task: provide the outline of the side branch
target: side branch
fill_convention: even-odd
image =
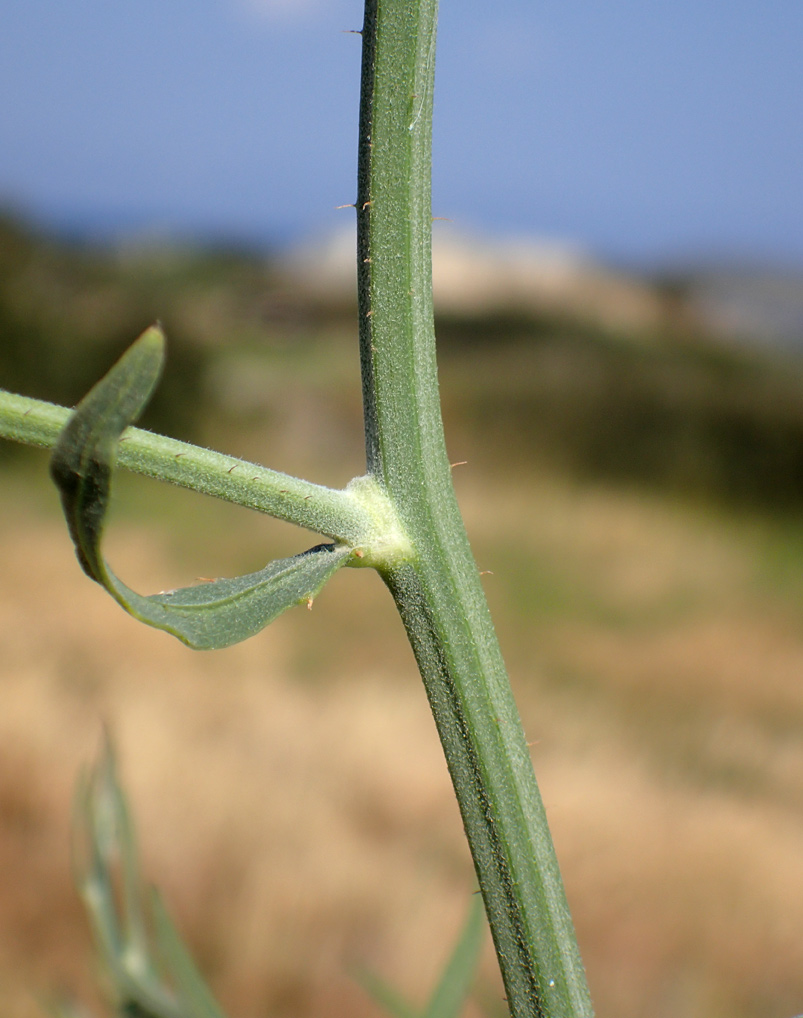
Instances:
[[[132,427],[122,435],[116,465],[133,472],[259,511],[317,533],[351,544],[360,542],[371,527],[371,518],[350,493],[319,485],[208,449]],[[72,411],[68,408],[0,390],[0,438],[48,449],[53,448]]]

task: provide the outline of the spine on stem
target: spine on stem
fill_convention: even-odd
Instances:
[[[396,602],[421,671],[453,781],[485,903],[512,1014],[518,1018],[589,1018],[593,1013],[554,850],[519,719],[476,568],[455,499],[442,428],[435,353],[431,280],[431,135],[437,0],[367,0],[364,27],[357,208],[360,335],[368,471],[392,499],[413,553],[380,570]]]

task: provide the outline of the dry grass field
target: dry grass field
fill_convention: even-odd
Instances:
[[[87,928],[70,880],[70,808],[77,773],[97,754],[104,723],[114,732],[151,879],[158,884],[230,1018],[368,1018],[379,1013],[353,976],[363,966],[379,972],[415,999],[423,1000],[459,928],[475,883],[440,749],[410,652],[381,582],[363,570],[340,572],[309,612],[294,609],[257,638],[229,650],[199,654],[133,621],[80,573],[50,489],[31,477],[44,471],[44,456],[0,479],[0,845],[0,1009],[6,1018],[32,1018],[63,994],[102,1014]],[[495,477],[470,464],[455,475],[459,494],[505,651],[559,853],[599,1018],[791,1018],[803,1009],[803,544],[795,527],[700,510],[676,501],[531,472],[515,481],[515,463]],[[305,537],[253,515],[146,482],[121,479],[107,554],[121,576],[144,591],[260,566],[271,556],[303,548]],[[489,943],[469,1016],[502,1016],[504,1009]],[[331,463],[298,467],[316,479],[337,472]]]

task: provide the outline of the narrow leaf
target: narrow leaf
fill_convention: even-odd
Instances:
[[[171,988],[162,982],[156,962],[150,949],[136,842],[125,798],[117,780],[113,751],[107,739],[101,759],[94,772],[79,785],[76,819],[76,882],[86,907],[98,950],[111,982],[120,1011],[155,1018],[183,1018]],[[83,840],[85,848],[78,852],[79,840]]]
[[[165,341],[161,327],[155,325],[146,330],[111,369],[87,394],[68,420],[53,451],[50,463],[51,475],[60,491],[64,511],[81,565],[92,578],[105,585],[103,564],[99,548],[105,514],[108,506],[111,473],[118,441],[124,430],[140,416],[154,390],[163,366]]]
[[[365,990],[393,1018],[457,1018],[467,1000],[479,957],[484,931],[484,905],[481,897],[477,894],[473,901],[458,941],[425,1010],[421,1012],[406,1001],[402,995],[378,976],[370,971],[363,971],[356,976]]]
[[[92,773],[80,783],[76,820],[76,843],[82,842],[82,851],[76,854],[76,880],[85,903],[100,955],[110,978],[119,1015],[130,1018],[225,1018],[201,977],[156,891],[147,893],[142,880],[138,847],[127,801],[117,777],[113,751],[107,739],[100,761]]]
[[[183,1012],[196,1018],[225,1018],[217,1002],[203,980],[189,952],[184,944],[169,915],[159,892],[153,889],[152,899],[155,941],[165,971],[169,974],[181,1002]]]
[[[479,958],[484,933],[485,913],[482,898],[478,893],[474,898],[458,942],[424,1013],[423,1018],[457,1018],[466,1002]]]
[[[369,971],[361,971],[356,977],[369,996],[393,1018],[420,1018],[418,1010],[407,1002],[401,994],[377,975]]]
[[[141,621],[170,633],[194,649],[214,649],[228,646],[254,635],[288,608],[312,601],[332,574],[347,562],[351,550],[345,545],[321,544],[299,555],[275,561],[256,573],[147,596],[134,592],[114,574],[102,556],[100,547],[109,497],[111,476],[118,443],[123,432],[141,414],[158,380],[164,359],[164,336],[158,325],[148,329],[80,403],[64,427],[51,459],[51,474],[60,491],[63,508],[80,563],[88,575],[104,586],[124,609]]]
[[[126,954],[131,958],[144,960],[148,957],[148,943],[147,924],[142,889],[143,884],[133,823],[126,799],[118,780],[116,759],[111,741],[107,733],[105,738],[104,753],[97,772],[98,798],[110,813],[110,842],[105,863],[107,874],[116,863],[120,871],[120,913],[123,919],[122,933],[126,946]]]
[[[140,595],[129,588],[102,562],[105,587],[128,612],[141,621],[170,633],[192,648],[202,650],[223,648],[253,636],[287,609],[313,600],[325,583],[348,559],[351,551],[345,546],[324,544],[292,557],[273,561],[261,571],[231,579],[223,579],[149,596]]]

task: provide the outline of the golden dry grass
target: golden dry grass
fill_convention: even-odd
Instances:
[[[361,1018],[378,1013],[350,976],[357,966],[370,965],[418,1000],[424,997],[456,933],[473,887],[471,867],[433,726],[409,651],[381,583],[361,570],[339,574],[310,612],[295,610],[248,644],[200,655],[132,621],[80,573],[62,526],[53,513],[32,508],[41,495],[8,479],[0,504],[0,849],[4,886],[0,900],[0,1007],[11,1018],[41,1014],[38,996],[61,990],[94,1001],[88,935],[69,879],[69,808],[76,774],[97,750],[104,721],[114,730],[148,865],[226,1009],[243,1018]],[[599,1018],[789,1018],[803,1009],[803,614],[790,593],[768,586],[763,528],[700,514],[654,499],[542,477],[492,489],[468,467],[456,476],[460,495],[500,630],[562,865]],[[254,541],[265,555],[299,546],[297,538],[240,512],[187,524],[188,496],[160,504],[164,519],[122,519],[112,530],[109,556],[122,576],[151,589],[250,564],[241,549]],[[502,1015],[501,993],[488,949],[471,1014]]]

